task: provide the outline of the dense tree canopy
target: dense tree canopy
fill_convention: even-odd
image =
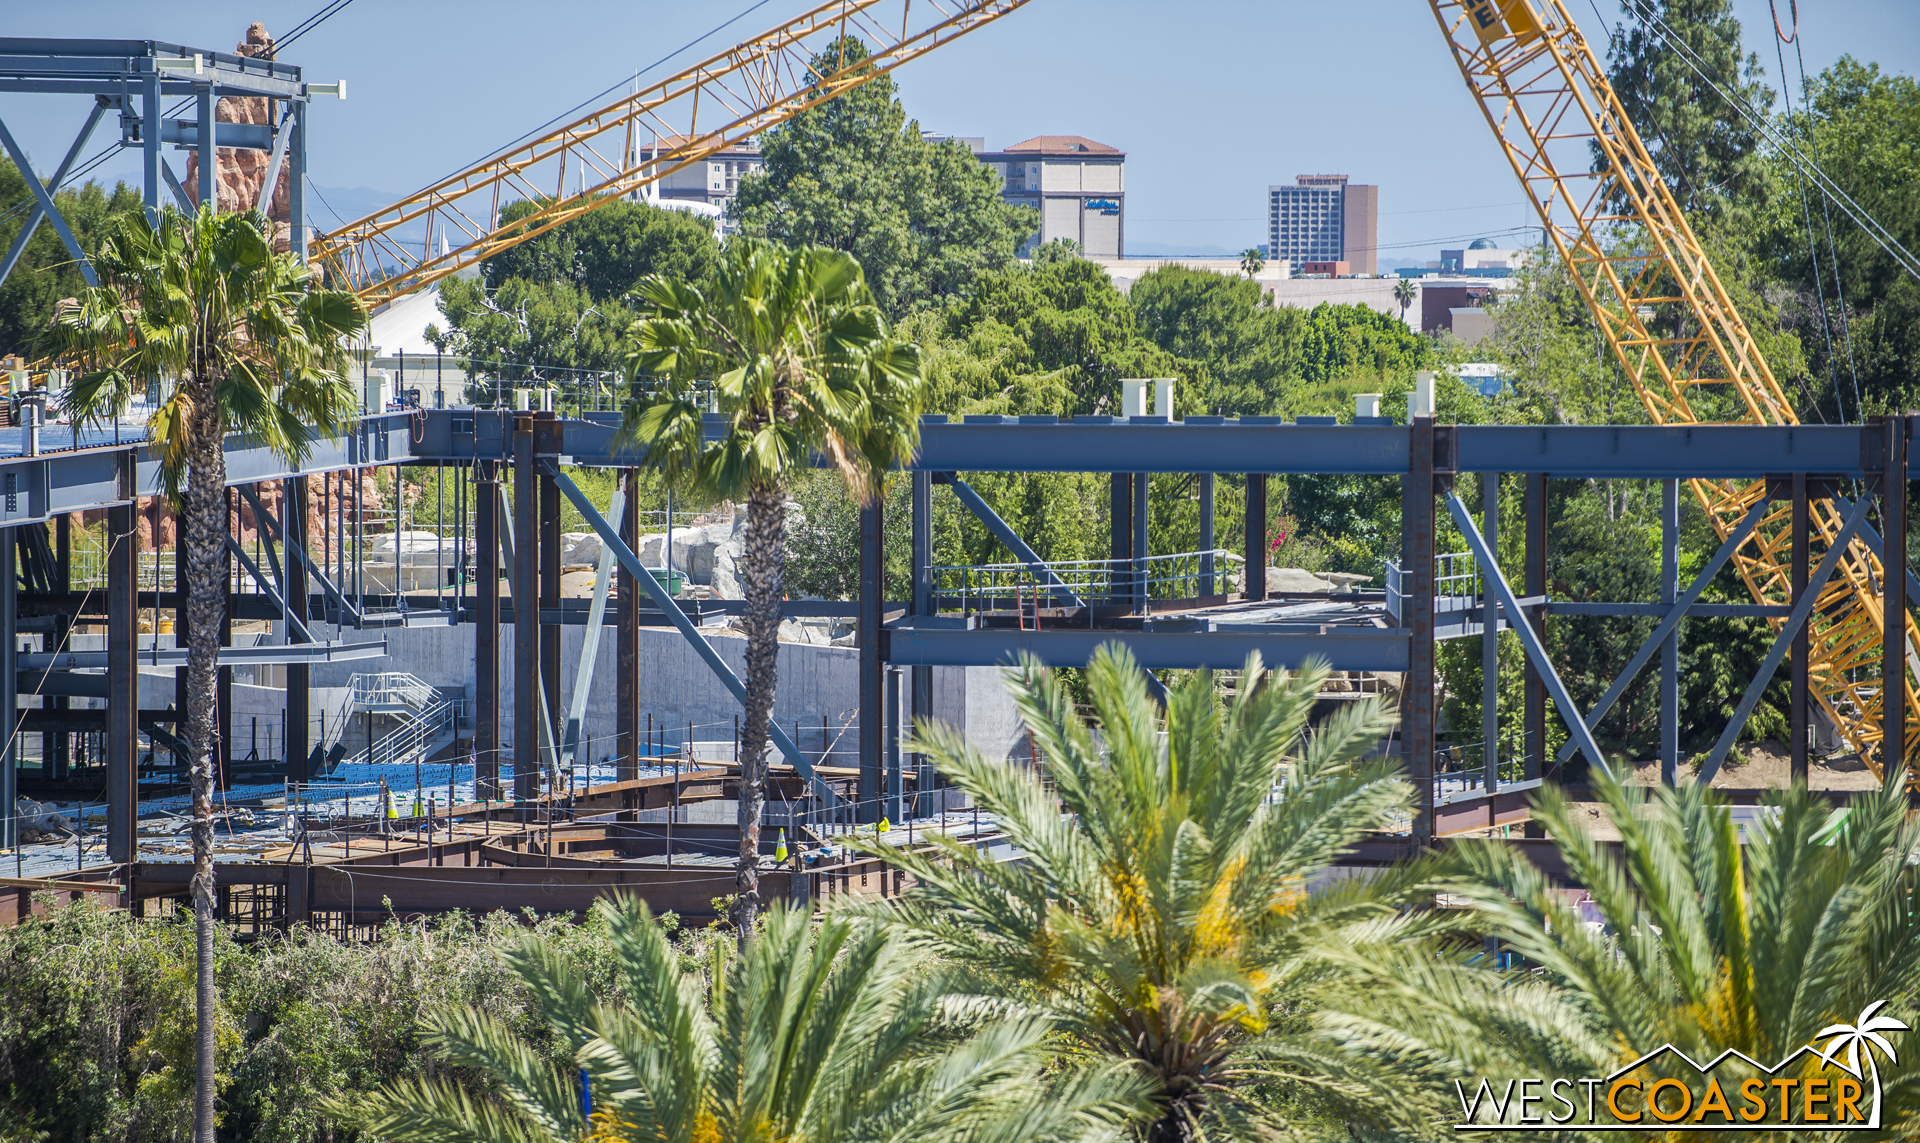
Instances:
[[[904,111],[891,78],[883,75],[768,132],[762,140],[763,170],[743,179],[731,208],[742,233],[794,245],[818,245],[849,252],[860,262],[877,301],[892,315],[965,291],[980,275],[1011,265],[1018,246],[1038,228],[1034,212],[1002,201],[999,178],[957,140],[930,141]],[[866,48],[847,38],[813,61],[816,74],[866,59]]]
[[[33,354],[35,342],[48,323],[59,299],[77,296],[85,287],[85,278],[53,227],[43,220],[4,284],[0,284],[0,354]],[[84,250],[94,251],[113,217],[141,209],[139,191],[122,183],[109,190],[90,181],[75,189],[60,191],[54,200]],[[20,171],[11,161],[0,157],[0,252],[9,249],[30,214],[33,195]]]
[[[717,261],[719,246],[709,221],[695,215],[644,203],[620,202],[605,206],[485,260],[478,278],[454,277],[440,282],[440,308],[450,327],[441,337],[442,350],[468,357],[470,373],[550,380],[568,370],[613,371],[621,363],[625,333],[636,317],[628,294],[640,280],[655,272],[694,282],[704,281]],[[502,221],[509,224],[533,213],[536,205],[522,201],[502,209]]]

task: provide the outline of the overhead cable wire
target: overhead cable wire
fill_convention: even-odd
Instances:
[[[349,5],[353,0],[332,0],[319,11],[302,22],[279,39],[272,41],[272,49],[269,55],[269,59],[277,59],[278,52],[321,24]]]
[[[575,104],[505,145],[487,154],[481,160],[460,169],[466,170],[497,158],[512,151],[528,141],[539,137],[572,115],[594,104],[620,88],[633,82],[766,5],[771,0],[757,0],[738,13],[644,67]],[[455,170],[442,178],[452,177],[461,171]]]
[[[1826,352],[1826,365],[1830,387],[1833,391],[1840,423],[1848,422],[1840,401],[1834,369],[1834,345],[1831,326],[1831,318],[1824,295],[1824,281],[1811,220],[1810,205],[1804,176],[1796,171],[1796,182],[1802,209],[1808,252],[1812,266]],[[1797,0],[1789,0],[1794,28],[1791,38],[1781,29],[1775,0],[1769,0],[1776,36],[1776,55],[1789,124],[1794,122],[1791,88],[1787,81],[1782,44],[1798,42]],[[1854,384],[1857,402],[1858,388],[1856,375]]]
[[[1830,205],[1823,195],[1823,223],[1829,251],[1829,261],[1834,273],[1837,303],[1857,407],[1861,399],[1856,362],[1851,337],[1851,322],[1846,303],[1839,265]],[[1807,133],[1815,164],[1819,163],[1818,141],[1810,107],[1804,100],[1808,89],[1797,21],[1797,0],[1790,0],[1790,9],[1793,14],[1795,29],[1793,42],[1796,49],[1796,58],[1803,99],[1803,113],[1807,115]],[[1863,418],[1865,410],[1857,408]],[[1781,79],[1785,87],[1784,73]]]
[[[1642,6],[1644,0],[1623,0],[1635,14],[1655,25],[1666,42],[1719,97],[1733,108],[1760,134],[1776,147],[1790,155],[1798,167],[1829,196],[1840,204],[1844,212],[1872,238],[1909,275],[1920,281],[1920,258],[1909,251],[1876,219],[1850,196],[1811,159],[1790,141],[1781,139],[1753,109],[1720,84],[1690,47],[1668,26],[1658,13]]]

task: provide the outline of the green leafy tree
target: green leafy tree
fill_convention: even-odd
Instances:
[[[43,219],[4,283],[0,285],[0,354],[28,354],[52,318],[59,300],[77,296],[87,287],[80,268],[52,226]],[[91,182],[55,193],[55,202],[83,250],[94,250],[117,217],[142,211],[139,191],[122,183],[108,189]],[[0,157],[0,252],[10,249],[31,210],[34,198],[25,177],[11,161]]]
[[[903,1139],[959,1143],[1116,1140],[1140,1086],[1112,1072],[1067,1072],[1046,1083],[1048,1020],[1032,1014],[995,1022],[955,1017],[918,949],[878,927],[828,920],[816,930],[807,912],[777,907],[767,915],[764,934],[734,962],[720,948],[703,972],[688,972],[645,906],[601,906],[629,1003],[607,1003],[543,941],[529,939],[506,958],[565,1057],[551,1063],[491,1013],[471,1007],[429,1013],[429,1036],[448,1061],[488,1081],[486,1096],[445,1080],[400,1082],[355,1103],[355,1117],[376,1137],[403,1143],[558,1143],[575,1140],[722,1143],[797,1140],[826,1143]]]
[[[352,293],[311,288],[308,268],[291,255],[275,255],[259,215],[218,214],[206,205],[194,216],[163,208],[157,230],[140,214],[125,215],[93,260],[101,282],[58,313],[44,344],[79,373],[60,403],[77,421],[97,423],[115,415],[148,378],[177,379],[148,425],[165,489],[181,509],[187,569],[189,619],[185,723],[192,787],[193,902],[197,933],[195,1140],[212,1143],[217,999],[213,971],[213,767],[219,732],[215,719],[218,643],[225,609],[226,481],[224,442],[230,431],[248,435],[297,466],[308,450],[314,429],[332,429],[348,419],[354,407],[343,340],[366,327],[366,310]]]
[[[1401,278],[1394,286],[1393,295],[1400,307],[1402,321],[1404,322],[1407,310],[1417,298],[1417,290],[1411,278]]]
[[[1297,308],[1272,306],[1270,297],[1255,282],[1169,264],[1146,273],[1127,294],[1140,332],[1167,353],[1205,365],[1204,373],[1183,375],[1182,384],[1195,411],[1233,416],[1279,414],[1287,409],[1301,361],[1309,314]]]
[[[1622,106],[1682,209],[1690,214],[1752,207],[1765,182],[1760,135],[1743,114],[1716,90],[1716,85],[1764,120],[1775,95],[1765,84],[1757,55],[1742,52],[1741,27],[1730,0],[1622,0],[1623,16],[1608,47],[1609,78]],[[1700,60],[1705,75],[1669,43],[1670,34]],[[1616,194],[1615,209],[1625,209],[1625,201]],[[1601,169],[1602,157],[1595,153],[1595,169]]]
[[[1810,187],[1804,215],[1799,196],[1780,195],[1770,230],[1754,252],[1793,287],[1797,308],[1791,325],[1807,349],[1812,373],[1841,394],[1822,392],[1816,403],[1825,410],[1844,409],[1847,420],[1920,406],[1920,284],[1872,238]],[[1907,250],[1920,249],[1920,180],[1915,180],[1913,155],[1920,149],[1920,82],[1844,56],[1810,84],[1809,107],[1797,107],[1791,136],[1802,154],[1813,159]],[[1776,159],[1782,181],[1794,178],[1784,156]]]
[[[1504,1074],[1604,1075],[1647,1050],[1669,1043],[1700,1060],[1733,1048],[1767,1065],[1808,1043],[1849,1029],[1831,1026],[1888,1000],[1909,1016],[1920,977],[1920,917],[1909,859],[1920,837],[1908,815],[1904,773],[1895,771],[1881,790],[1838,810],[1800,785],[1770,797],[1770,811],[1743,825],[1703,786],[1636,791],[1596,775],[1607,823],[1620,839],[1617,850],[1596,840],[1585,811],[1556,790],[1545,791],[1535,809],[1571,879],[1590,893],[1593,914],[1577,916],[1566,895],[1525,854],[1494,842],[1457,843],[1457,875],[1444,888],[1528,967],[1500,991],[1490,993],[1482,976],[1405,958],[1407,977],[1397,1000],[1382,988],[1382,1016],[1399,1039],[1486,1054],[1466,1072],[1505,1068]],[[1904,1136],[1913,1120],[1914,1066],[1905,1061],[1883,1080],[1891,1134]],[[1672,1057],[1647,1064],[1657,1076]]]
[[[776,688],[777,642],[786,548],[786,503],[792,475],[823,455],[842,475],[859,501],[883,494],[883,476],[917,451],[923,387],[918,347],[892,337],[856,262],[846,254],[815,247],[792,250],[747,238],[729,243],[707,291],[680,279],[648,278],[637,289],[644,316],[634,326],[628,369],[663,381],[659,396],[627,404],[621,432],[625,440],[645,447],[645,461],[703,494],[746,502],[747,512],[741,570],[747,671],[741,738],[740,848],[735,919],[742,945],[750,939],[758,903],[759,832],[767,768],[768,725]],[[709,386],[723,423],[719,436],[709,439],[696,386]]]
[[[796,246],[815,245],[848,252],[861,264],[876,301],[885,313],[897,316],[920,304],[965,292],[980,275],[1011,265],[1019,245],[1038,229],[1035,212],[1003,201],[999,178],[958,141],[930,142],[906,116],[891,78],[881,75],[769,131],[762,139],[763,169],[743,179],[730,209],[742,233]],[[814,81],[845,69],[866,67],[867,50],[858,40],[843,37],[811,62]]]
[[[608,204],[485,260],[478,278],[453,277],[441,280],[439,307],[449,326],[445,331],[429,327],[428,335],[442,351],[464,356],[469,374],[537,384],[568,382],[592,373],[612,374],[622,366],[625,333],[637,316],[631,293],[640,280],[654,273],[700,283],[710,275],[720,253],[710,222],[682,211],[623,201]],[[523,201],[508,205],[500,212],[503,226],[531,215],[537,204]]]
[[[1333,716],[1305,738],[1308,715],[1327,670],[1313,665],[1292,676],[1266,674],[1257,655],[1250,656],[1224,708],[1210,672],[1198,671],[1173,688],[1164,723],[1129,652],[1106,645],[1085,672],[1102,733],[1097,741],[1061,680],[1030,659],[1006,671],[1010,691],[1042,761],[1045,776],[981,756],[951,727],[922,722],[916,742],[946,777],[992,816],[1025,860],[1014,866],[936,835],[931,850],[906,851],[860,842],[912,874],[914,884],[890,919],[932,941],[941,954],[994,990],[1042,1005],[1088,1054],[1125,1064],[1149,1081],[1155,1106],[1145,1139],[1254,1138],[1275,1126],[1249,1090],[1280,1075],[1368,1122],[1395,1121],[1408,1105],[1388,1069],[1345,1057],[1336,1043],[1281,1017],[1334,999],[1344,977],[1321,958],[1329,935],[1380,925],[1407,941],[1428,921],[1395,913],[1396,894],[1413,870],[1307,893],[1308,882],[1369,831],[1405,812],[1410,792],[1385,761],[1368,760],[1392,721],[1371,698]]]

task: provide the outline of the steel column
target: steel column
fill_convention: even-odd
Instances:
[[[886,738],[885,743],[885,805],[884,816],[891,822],[896,823],[905,821],[902,743],[905,734],[902,679],[901,668],[886,667],[885,672]]]
[[[131,863],[135,857],[137,833],[137,741],[138,685],[137,652],[138,611],[137,514],[133,501],[107,509],[108,552],[107,625],[107,726],[106,743],[108,855],[113,863]],[[133,485],[133,456],[124,457],[121,475],[122,488],[131,493]]]
[[[1483,783],[1487,793],[1494,793],[1499,786],[1498,757],[1499,720],[1498,695],[1499,605],[1488,586],[1488,578],[1483,575],[1481,598],[1482,620],[1481,656],[1482,682],[1481,707],[1483,743],[1482,752]],[[1499,550],[1499,473],[1483,473],[1480,477],[1482,489],[1482,528],[1489,550],[1497,557]],[[1521,617],[1515,616],[1509,622],[1519,622]]]
[[[307,229],[305,225],[304,183],[306,176],[306,124],[307,100],[297,99],[290,102],[292,136],[288,145],[290,250],[302,265],[307,264]]]
[[[1907,652],[1906,626],[1907,610],[1907,515],[1909,419],[1903,416],[1890,416],[1884,419],[1885,436],[1882,513],[1884,534],[1881,555],[1883,566],[1883,726],[1882,773],[1889,773],[1906,764]]]
[[[157,226],[163,180],[162,173],[161,138],[164,113],[158,74],[145,77],[142,82],[141,97],[141,127],[143,203],[150,226]]]
[[[514,486],[513,602],[515,623],[515,722],[513,746],[514,795],[521,820],[527,819],[529,801],[537,795],[540,703],[538,696],[540,664],[538,535],[537,478],[534,467],[534,424],[532,416],[516,416],[513,441],[515,461]]]
[[[1109,561],[1114,570],[1110,576],[1109,603],[1117,606],[1130,602],[1131,593],[1125,584],[1128,575],[1119,571],[1120,565],[1132,561],[1133,482],[1130,474],[1115,472],[1110,475],[1109,502]]]
[[[217,189],[216,111],[217,101],[210,82],[195,93],[198,118],[197,146],[199,162],[198,205],[211,206],[218,210]]]
[[[1250,474],[1246,476],[1245,553],[1243,599],[1264,600],[1267,595],[1266,569],[1267,565],[1266,534],[1267,530],[1267,476],[1263,474]],[[1428,514],[1430,519],[1432,509],[1429,504]]]
[[[1204,473],[1199,475],[1199,545],[1202,552],[1200,563],[1200,596],[1211,596],[1215,594],[1216,574],[1216,558],[1212,553],[1216,545],[1215,513],[1216,477],[1214,473]]]
[[[884,608],[883,559],[884,498],[877,489],[871,501],[860,508],[860,592],[857,615],[859,727],[858,821],[872,821],[879,816],[875,800],[882,794],[883,751],[886,727],[883,633]]]
[[[1132,513],[1132,545],[1133,591],[1136,611],[1145,614],[1150,594],[1148,564],[1150,553],[1149,530],[1148,474],[1139,472],[1133,476]]]
[[[1409,511],[1402,525],[1409,559],[1405,572],[1411,581],[1404,606],[1410,630],[1409,665],[1403,689],[1403,733],[1407,746],[1410,779],[1415,787],[1412,833],[1415,844],[1422,847],[1433,842],[1433,770],[1435,727],[1434,688],[1435,671],[1433,550],[1434,546],[1434,418],[1419,414],[1411,423],[1407,504]],[[1264,557],[1253,544],[1256,527],[1252,513],[1254,477],[1249,477],[1248,574],[1252,575],[1256,560],[1264,567]],[[1264,494],[1260,517],[1264,521]]]
[[[638,778],[643,748],[639,689],[638,626],[641,591],[636,579],[624,566],[615,566],[616,667],[616,697],[617,781],[631,781]],[[633,550],[639,547],[638,469],[627,468],[620,471],[626,509],[619,523],[621,539]],[[671,583],[671,550],[664,555],[669,587]]]
[[[1791,673],[1789,724],[1790,782],[1804,783],[1808,777],[1808,732],[1810,693],[1809,659],[1811,647],[1810,624],[1803,624],[1795,633],[1790,651]],[[1797,472],[1792,475],[1791,540],[1791,602],[1797,605],[1807,591],[1810,572],[1809,516],[1810,512],[1807,473]]]
[[[1544,597],[1547,589],[1547,478],[1545,473],[1527,473],[1525,479],[1525,591],[1530,598]],[[1543,777],[1546,755],[1545,710],[1546,699],[1543,681],[1529,658],[1524,665],[1524,692],[1523,729],[1525,760],[1523,779],[1531,780]],[[1545,639],[1545,613],[1543,604],[1528,607],[1527,620],[1538,638]]]
[[[536,546],[539,574],[539,606],[544,614],[556,614],[561,602],[561,562],[560,494],[551,476],[541,469],[537,474],[539,525],[538,533],[515,533]],[[563,707],[559,689],[561,677],[561,626],[543,622],[539,628],[540,672],[543,717],[547,726],[546,742],[552,749],[547,765],[558,767],[558,745],[563,739],[561,722]],[[557,456],[561,451],[561,428],[552,411],[543,411],[535,415],[535,452],[541,456]]]
[[[4,818],[4,830],[0,832],[0,845],[11,849],[19,844],[20,826],[16,811],[20,754],[16,729],[20,723],[18,673],[17,580],[17,531],[13,528],[0,529],[0,711],[5,711],[5,720],[0,729],[6,736],[0,747],[0,818]],[[29,169],[23,172],[29,180],[34,177]]]
[[[223,790],[230,786],[233,737],[232,728],[232,666],[220,665],[216,673],[216,707],[215,732],[218,744],[216,755],[218,788]],[[223,548],[221,553],[222,607],[219,622],[218,645],[223,648],[232,647],[233,591],[234,569],[231,548]],[[225,493],[227,529],[226,534],[230,537],[237,535],[236,491],[230,486]],[[189,593],[181,591],[182,599]]]
[[[54,581],[56,589],[64,593],[72,592],[71,531],[72,517],[66,513],[55,518],[55,558]],[[65,780],[71,776],[72,742],[71,732],[60,730],[53,735],[53,753],[42,758],[50,758],[51,769],[43,772],[57,780]],[[70,648],[72,622],[70,616],[57,616],[49,650]],[[70,698],[62,695],[43,700],[43,705],[59,710],[71,710]]]
[[[914,616],[932,615],[934,608],[932,574],[933,551],[932,480],[929,473],[916,471],[911,474],[911,551],[912,587],[911,611]],[[911,693],[907,724],[909,732],[916,720],[931,718],[933,714],[932,667],[915,666],[911,668]],[[922,816],[933,812],[928,767],[918,764],[916,790],[916,816]]]
[[[305,545],[309,515],[307,477],[295,476],[282,480],[282,546],[286,549],[284,564],[284,600],[290,614],[285,633],[288,644],[308,641],[294,621],[303,626],[311,620],[309,592],[304,564],[292,554],[293,545]],[[285,704],[283,743],[288,779],[295,782],[310,781],[313,776],[310,761],[310,666],[302,662],[285,667]]]
[[[500,796],[498,777],[500,754],[499,722],[500,682],[500,522],[504,506],[501,500],[498,470],[494,461],[479,461],[476,465],[475,488],[474,600],[468,606],[475,633],[475,719],[473,749],[476,769],[476,796],[486,801]]]
[[[1670,788],[1677,787],[1679,760],[1679,631],[1676,623],[1662,642],[1658,700],[1661,739],[1660,751],[1662,784]],[[1679,487],[1677,479],[1662,480],[1662,565],[1660,585],[1660,601],[1672,607],[1678,600]]]

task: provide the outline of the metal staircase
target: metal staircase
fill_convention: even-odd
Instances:
[[[459,701],[408,672],[386,672],[353,675],[350,680],[352,695],[349,711],[392,719],[389,729],[375,738],[369,753],[348,760],[383,765],[407,765],[427,760],[458,738]]]

